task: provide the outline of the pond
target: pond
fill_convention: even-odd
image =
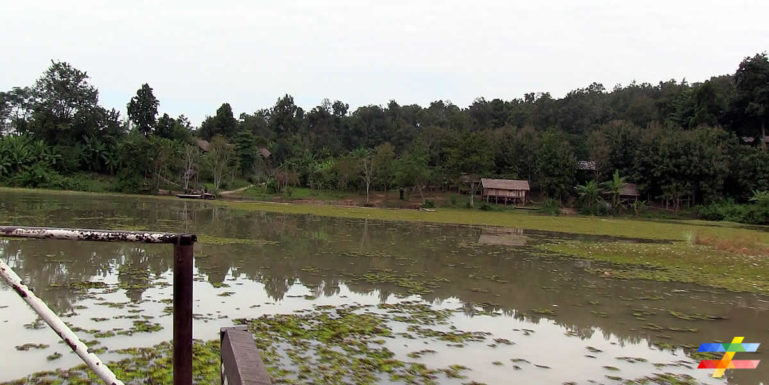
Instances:
[[[700,358],[719,359],[693,353],[701,342],[729,342],[733,336],[746,336],[746,342],[769,343],[769,297],[677,283],[614,279],[600,275],[601,263],[549,255],[536,245],[577,236],[506,228],[331,218],[230,209],[210,202],[102,195],[54,194],[4,191],[0,193],[0,224],[198,233],[200,241],[195,247],[194,338],[206,341],[217,339],[219,327],[242,323],[250,325],[265,352],[270,373],[277,379],[305,382],[400,382],[406,380],[446,383],[619,383],[630,380],[678,378],[697,383],[723,383],[723,379],[711,379],[712,370],[696,370]],[[29,286],[108,362],[126,357],[119,349],[154,346],[171,338],[171,246],[163,245],[0,239],[0,258],[14,268]],[[40,371],[72,367],[81,363],[9,288],[0,283],[0,356],[0,381],[11,381]],[[730,370],[725,373],[730,384],[756,384],[769,379],[769,364],[754,370]],[[371,359],[355,361],[355,371],[345,372],[351,351]],[[763,347],[757,354],[737,354],[736,359],[769,359]],[[603,242],[605,237],[578,236],[585,241]],[[361,362],[376,363],[374,371],[359,367]],[[313,325],[321,325],[318,333],[305,332]]]

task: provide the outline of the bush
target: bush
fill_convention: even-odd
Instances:
[[[277,180],[274,178],[270,178],[265,184],[268,193],[271,194],[279,193],[280,191],[280,187]]]
[[[543,213],[551,215],[560,215],[561,213],[559,202],[557,200],[550,198],[545,200],[539,210]]]
[[[435,208],[435,204],[434,201],[428,200],[426,200],[424,204],[423,203],[422,208]]]
[[[40,163],[37,163],[21,171],[9,178],[9,183],[13,186],[24,187],[43,188],[60,189],[64,188],[65,181],[62,176],[48,167]]]
[[[480,210],[485,211],[499,211],[502,209],[497,206],[493,205],[492,205],[488,203],[484,202],[483,201],[479,207]]]
[[[123,168],[118,172],[117,179],[114,189],[119,192],[130,193],[137,193],[146,192],[146,182],[143,176],[127,168]]]
[[[708,220],[725,221],[737,222],[751,224],[769,224],[769,193],[763,192],[755,191],[750,204],[737,204],[732,199],[700,206],[696,209],[700,218]]]
[[[606,216],[611,215],[611,203],[604,201],[600,201],[591,206],[583,206],[579,207],[578,212],[583,215]]]

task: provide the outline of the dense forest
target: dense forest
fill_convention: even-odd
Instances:
[[[746,202],[758,191],[769,191],[769,155],[765,131],[769,117],[769,61],[765,53],[742,59],[734,74],[715,76],[699,84],[673,80],[614,86],[610,91],[596,82],[557,99],[546,93],[530,93],[512,100],[478,98],[466,109],[445,101],[433,101],[429,106],[403,105],[391,100],[386,106],[366,105],[351,111],[345,102],[324,100],[308,112],[295,104],[291,95],[278,98],[274,106],[236,117],[227,102],[195,128],[184,115],[173,117],[157,112],[161,104],[148,84],[142,85],[127,103],[127,117],[99,105],[98,91],[86,73],[65,62],[54,62],[34,84],[0,93],[0,183],[7,185],[87,190],[87,179],[107,175],[114,176],[114,191],[151,192],[159,189],[188,190],[205,181],[215,191],[239,179],[262,184],[277,192],[289,186],[304,186],[316,190],[383,190],[407,187],[422,195],[423,189],[456,189],[471,176],[529,179],[534,191],[565,203],[570,197],[585,196],[616,174],[625,181],[637,184],[643,199],[678,207],[684,202],[699,204],[730,200]],[[595,170],[578,170],[577,161],[594,161]]]

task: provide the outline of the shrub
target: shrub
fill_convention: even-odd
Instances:
[[[545,199],[545,200],[539,210],[543,213],[551,215],[560,215],[561,213],[559,202],[556,200],[551,198]]]
[[[769,193],[760,191],[754,191],[754,195],[751,199],[752,204],[737,204],[732,199],[700,206],[696,209],[700,218],[708,220],[727,221],[737,222],[751,224],[769,224]]]
[[[426,200],[424,204],[423,203],[422,208],[435,208],[435,204],[434,201],[428,200]]]
[[[482,202],[482,203],[479,207],[480,210],[485,211],[494,211],[498,209],[495,207],[485,202]],[[468,205],[469,207],[469,203],[468,201]]]

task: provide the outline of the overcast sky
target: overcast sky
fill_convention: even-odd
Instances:
[[[449,100],[464,108],[477,97],[510,99],[522,97],[525,92],[549,92],[559,98],[569,91],[599,81],[609,90],[616,84],[686,78],[690,82],[702,81],[713,75],[733,73],[743,57],[769,50],[769,1],[582,0],[546,1],[423,1],[419,0],[337,1],[50,1],[0,0],[0,90],[32,85],[53,59],[67,62],[88,73],[100,93],[100,104],[122,110],[143,82],[149,83],[160,102],[159,111],[175,116],[184,113],[197,125],[205,115],[213,115],[220,104],[229,101],[236,115],[272,106],[277,98],[286,93],[293,95],[297,104],[308,110],[325,98],[342,100],[353,107],[370,104],[385,105],[391,98],[402,104],[416,103],[425,106],[433,100]]]

